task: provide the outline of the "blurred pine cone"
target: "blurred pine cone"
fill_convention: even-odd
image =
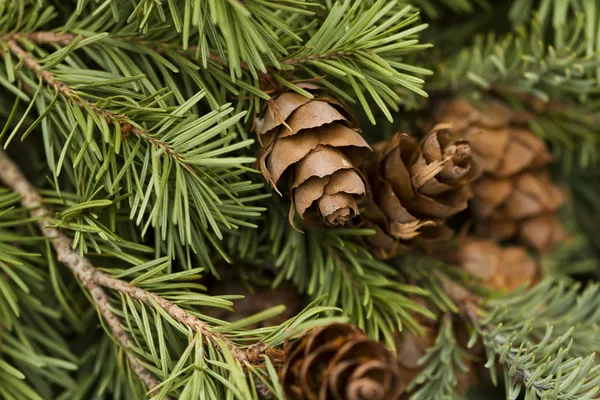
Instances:
[[[526,249],[520,246],[512,246],[502,247],[493,240],[469,237],[462,240],[456,252],[456,260],[458,265],[472,275],[481,279],[484,286],[494,290],[504,290],[511,291],[521,286],[534,283],[538,276],[538,266],[532,257],[527,253]]]
[[[406,387],[407,382],[403,380],[393,354],[381,343],[368,339],[362,331],[350,324],[334,324],[320,328],[314,329],[286,347],[283,367],[280,374],[286,400],[398,400]]]
[[[414,138],[406,134],[397,134],[390,139],[376,144],[372,153],[364,168],[370,187],[369,197],[365,204],[365,212],[362,220],[365,226],[376,231],[376,235],[365,237],[375,256],[384,259],[392,257],[399,252],[418,244],[445,240],[449,239],[452,233],[444,224],[445,219],[465,209],[471,195],[470,184],[479,174],[479,170],[471,161],[471,150],[468,142],[450,133],[449,125],[441,124],[434,127],[421,144]]]
[[[513,112],[501,102],[491,99],[484,100],[481,108],[477,108],[468,101],[460,98],[453,98],[437,104],[433,120],[452,124],[452,131],[470,142],[473,160],[483,169],[484,175],[472,184],[473,194],[469,208],[475,219],[475,234],[503,241],[517,236],[523,243],[541,252],[549,250],[554,244],[563,240],[566,235],[555,213],[565,200],[560,189],[552,183],[545,169],[551,161],[551,157],[544,142],[525,127],[519,114]]]
[[[260,162],[261,171],[267,180],[275,187],[285,173],[289,177],[292,200],[290,212],[290,222],[293,226],[294,209],[302,219],[320,219],[328,226],[343,225],[359,213],[357,199],[365,194],[365,185],[356,167],[360,159],[370,151],[370,147],[357,130],[353,129],[351,119],[342,104],[314,85],[299,85],[313,92],[313,100],[294,92],[285,92],[268,103],[268,109],[257,130],[263,146]]]

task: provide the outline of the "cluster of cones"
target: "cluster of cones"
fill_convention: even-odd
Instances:
[[[460,241],[491,249],[508,240],[539,252],[546,252],[566,236],[555,213],[564,202],[564,193],[550,180],[547,168],[551,158],[544,142],[527,129],[523,117],[498,101],[488,98],[477,107],[465,99],[451,98],[437,103],[431,119],[432,127],[421,141],[405,133],[399,133],[371,148],[362,137],[346,107],[315,84],[301,84],[302,88],[312,93],[312,99],[294,92],[283,93],[269,103],[269,108],[257,129],[263,145],[260,163],[263,174],[274,187],[282,180],[288,180],[291,197],[290,221],[292,225],[296,212],[305,228],[317,224],[329,226],[343,225],[350,221],[377,233],[364,239],[376,258],[387,259],[417,247],[427,250],[445,245],[454,233],[447,223],[449,218],[464,211],[468,226],[472,226],[473,238]],[[522,259],[525,250],[510,248],[496,259]],[[501,286],[498,282],[511,280],[498,278],[491,288],[513,288],[509,282]]]
[[[431,128],[421,141],[403,132],[370,147],[360,134],[347,109],[317,86],[303,85],[314,95],[312,99],[290,91],[275,98],[257,129],[263,145],[260,163],[263,174],[274,187],[282,180],[288,180],[291,198],[290,223],[297,212],[305,229],[317,224],[329,226],[343,225],[349,222],[374,230],[375,234],[364,239],[373,254],[380,259],[387,259],[415,248],[445,252],[443,248],[454,233],[448,223],[450,218],[460,213],[464,225],[472,229],[472,235],[460,238],[458,247],[451,255],[453,261],[492,290],[511,290],[537,280],[539,271],[529,251],[546,252],[566,237],[556,213],[564,201],[564,193],[551,182],[547,169],[551,158],[544,142],[527,129],[522,116],[496,100],[486,99],[479,107],[457,97],[436,103]],[[434,342],[435,328],[422,339],[405,333],[398,344],[399,354],[394,356],[381,344],[368,339],[363,332],[349,325],[336,324],[311,331],[287,347],[281,361],[281,378],[287,400],[327,400],[400,399],[420,368],[417,361]],[[444,288],[458,302],[471,294],[457,286]],[[458,376],[460,387],[467,388],[472,377]]]

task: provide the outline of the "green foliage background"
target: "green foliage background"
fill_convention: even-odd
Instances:
[[[413,399],[458,398],[455,375],[464,367],[450,321],[459,319],[484,341],[489,367],[501,397],[535,399],[592,399],[600,392],[600,368],[593,355],[599,351],[600,290],[594,279],[599,278],[600,164],[600,2],[596,0],[446,0],[400,1],[373,0],[0,0],[0,139],[3,147],[26,173],[52,211],[52,223],[73,239],[74,248],[105,272],[160,295],[188,310],[243,349],[260,342],[273,347],[309,327],[340,320],[352,320],[373,338],[394,346],[394,333],[400,330],[422,331],[417,315],[443,320],[437,343],[425,357]],[[287,224],[287,199],[273,194],[254,167],[256,148],[253,123],[271,94],[263,87],[266,78],[280,86],[311,97],[298,83],[311,78],[354,107],[365,137],[373,143],[401,129],[420,134],[432,99],[451,92],[477,99],[489,94],[501,97],[514,108],[535,112],[529,127],[548,142],[555,157],[554,177],[572,191],[572,201],[561,213],[571,239],[540,261],[548,278],[531,291],[521,290],[509,295],[485,292],[453,267],[416,253],[387,262],[375,261],[355,239],[372,232],[357,229],[297,232]],[[264,390],[281,399],[275,368],[266,357],[264,369],[239,363],[225,345],[212,343],[160,310],[118,292],[110,292],[111,306],[134,341],[131,352],[163,383],[150,395],[130,368],[124,351],[110,335],[85,291],[60,262],[15,193],[0,186],[0,399],[132,399],[136,398],[223,399],[259,399]],[[288,280],[311,301],[300,314],[280,326],[251,329],[252,324],[282,311],[278,306],[241,321],[227,322],[210,316],[209,308],[231,309],[238,296],[206,294],[205,280],[226,264],[244,276],[258,274],[265,265],[274,268],[273,286]],[[464,316],[441,287],[447,278],[486,298],[474,318]],[[32,68],[11,43],[29,55],[41,68]],[[474,390],[469,398],[490,398]],[[38,33],[55,32],[48,41]]]

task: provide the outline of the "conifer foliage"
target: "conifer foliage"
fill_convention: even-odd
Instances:
[[[600,0],[421,0],[0,0],[0,399],[253,399],[311,400],[488,399],[491,393],[510,399],[592,399],[600,397],[599,331],[600,327],[599,157],[600,139]]]

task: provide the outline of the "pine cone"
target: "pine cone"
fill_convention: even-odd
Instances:
[[[434,114],[434,120],[452,123],[454,133],[469,141],[472,151],[473,161],[482,168],[484,175],[472,185],[474,195],[469,207],[475,219],[475,234],[501,240],[517,237],[525,244],[543,252],[549,250],[555,243],[564,240],[565,233],[555,214],[564,201],[564,195],[551,181],[545,169],[552,159],[544,142],[524,126],[519,115],[498,101],[490,99],[483,102],[483,109],[478,109],[464,99],[455,98],[439,103]]]
[[[494,290],[504,290],[511,291],[523,285],[535,283],[538,272],[538,266],[523,247],[513,246],[502,247],[492,240],[470,237],[463,240],[458,249],[456,256],[459,266],[471,274],[481,279],[484,286]]]
[[[448,125],[440,124],[433,128],[420,145],[415,138],[405,134],[397,134],[390,139],[374,146],[374,151],[365,166],[365,172],[370,185],[370,195],[365,205],[364,222],[365,226],[376,230],[376,234],[366,239],[376,256],[383,259],[392,257],[399,252],[420,243],[447,240],[451,235],[451,231],[443,224],[445,219],[467,208],[467,201],[471,195],[470,184],[479,174],[479,170],[471,161],[471,151],[469,143],[450,134]]]
[[[283,368],[280,374],[286,400],[398,400],[406,387],[406,383],[401,376],[393,354],[381,343],[368,339],[362,331],[348,324],[334,324],[312,330],[286,348]]]
[[[264,146],[260,160],[260,168],[266,179],[275,187],[284,174],[289,176],[292,201],[290,213],[290,222],[292,222],[295,209],[301,218],[313,219],[317,216],[328,226],[343,225],[359,213],[357,200],[365,194],[365,185],[359,173],[355,168],[356,162],[370,151],[370,147],[358,132],[352,128],[352,124],[348,117],[343,115],[344,109],[340,103],[325,94],[314,85],[303,85],[314,92],[314,100],[293,92],[286,92],[268,103],[269,108],[258,131]]]

